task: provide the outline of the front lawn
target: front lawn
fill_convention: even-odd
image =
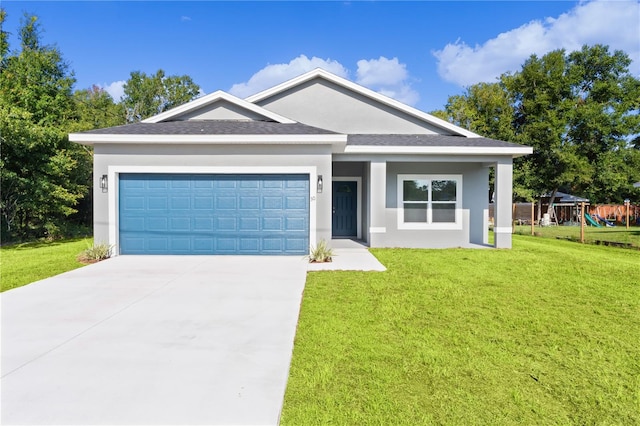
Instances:
[[[640,424],[640,415],[640,256],[637,251],[514,235],[513,250],[438,250],[376,249],[372,251],[389,270],[383,273],[347,272],[314,272],[308,274],[281,422],[286,425],[347,424]]]
[[[39,242],[19,244],[0,248],[0,291],[4,291],[27,284],[83,266],[76,258],[78,254],[92,245],[92,238],[82,238],[78,239],[61,240],[50,242]]]

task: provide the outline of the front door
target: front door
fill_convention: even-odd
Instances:
[[[357,181],[335,181],[332,183],[333,203],[332,232],[333,237],[357,237]]]

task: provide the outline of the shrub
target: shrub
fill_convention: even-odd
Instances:
[[[333,254],[333,249],[328,246],[327,242],[324,239],[319,241],[315,247],[311,246],[310,251],[309,257],[309,261],[317,263],[331,262]]]
[[[100,243],[91,247],[89,247],[78,255],[77,260],[83,263],[93,263],[109,258],[111,254],[112,247],[104,243]]]

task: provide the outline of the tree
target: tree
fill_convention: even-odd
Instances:
[[[19,32],[20,51],[10,52],[3,33],[0,45],[4,51],[0,67],[0,140],[2,144],[0,159],[0,177],[2,185],[0,204],[2,209],[1,228],[3,240],[45,235],[56,236],[65,225],[66,218],[76,212],[76,206],[79,200],[86,195],[90,181],[91,155],[81,147],[68,141],[66,129],[75,117],[75,109],[71,90],[75,80],[60,52],[54,47],[42,45],[37,17],[24,15]],[[0,17],[2,24],[6,15],[3,11]]]
[[[126,121],[123,104],[115,103],[110,94],[98,86],[94,85],[88,89],[77,90],[73,96],[75,104],[77,120],[72,131],[81,131],[121,125],[126,124]]]
[[[444,110],[434,112],[437,116],[450,122],[484,136],[500,140],[515,141],[515,135],[512,123],[514,113],[513,100],[511,94],[506,88],[504,80],[510,77],[505,75],[500,82],[492,83],[478,83],[467,88],[463,95],[450,96]],[[514,179],[514,194],[517,198],[526,199],[532,199],[531,190],[525,185],[519,184],[523,179]],[[490,175],[490,188],[494,187],[494,172],[492,168]],[[516,168],[513,173],[517,176],[521,169]],[[488,197],[492,198],[492,188]]]
[[[188,75],[178,76],[165,76],[164,71],[160,69],[154,75],[148,76],[145,72],[136,71],[132,72],[129,79],[124,86],[124,96],[122,102],[124,106],[127,122],[137,122],[195,99],[200,94],[200,88]]]
[[[440,113],[453,122],[485,136],[533,146],[534,154],[516,159],[514,170],[514,192],[517,198],[530,199],[548,192],[553,198],[559,189],[589,197],[594,202],[621,202],[633,189],[630,184],[640,179],[640,170],[637,163],[640,127],[640,81],[629,73],[630,60],[624,52],[616,51],[611,54],[606,46],[596,45],[568,54],[563,50],[552,51],[541,57],[532,55],[515,74],[504,74],[497,83],[482,83],[469,87],[464,95],[450,97],[445,110]]]

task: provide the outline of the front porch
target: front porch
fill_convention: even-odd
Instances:
[[[341,240],[357,240],[371,247],[445,248],[450,247],[479,248],[490,247],[488,231],[489,185],[489,171],[492,166],[495,171],[495,191],[496,207],[494,248],[511,248],[512,159],[491,159],[483,156],[463,158],[455,157],[426,158],[422,157],[394,156],[393,161],[373,155],[365,161],[356,161],[348,156],[335,156],[332,165],[332,223],[331,236],[336,248],[346,243]],[[413,201],[403,194],[407,182],[425,182],[429,185],[448,181],[454,189],[455,194],[451,196],[450,201],[439,201],[438,194],[431,194],[422,201]],[[416,202],[420,210],[416,219]],[[443,212],[442,207],[448,208],[451,213]]]

